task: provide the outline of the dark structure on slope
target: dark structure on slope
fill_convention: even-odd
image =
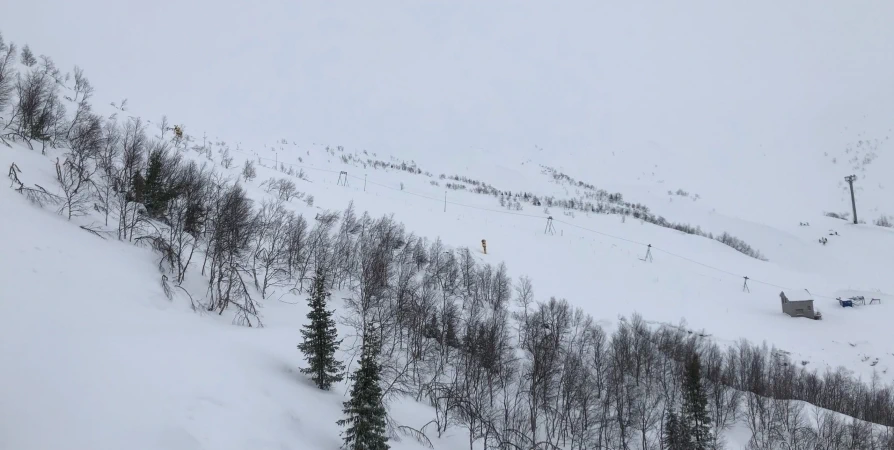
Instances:
[[[792,317],[804,317],[817,320],[820,320],[822,317],[821,313],[814,308],[814,302],[809,292],[806,289],[802,291],[784,291],[780,292],[781,303],[783,312]]]

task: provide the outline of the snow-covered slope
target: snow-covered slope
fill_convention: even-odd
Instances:
[[[289,207],[309,218],[322,209],[343,209],[350,203],[374,215],[391,214],[418,235],[442,239],[448,246],[476,248],[486,238],[488,254],[476,253],[478,261],[508,264],[510,276],[531,276],[539,299],[563,296],[607,327],[637,311],[652,323],[684,323],[724,345],[743,338],[778,346],[811,370],[844,366],[865,380],[876,373],[886,382],[894,380],[892,342],[894,230],[871,225],[879,216],[894,214],[891,190],[894,45],[888,22],[894,12],[886,2],[851,5],[844,11],[833,2],[783,6],[761,1],[732,7],[699,3],[631,7],[575,1],[559,7],[537,2],[459,2],[262,5],[234,13],[213,3],[152,2],[144,5],[31,1],[2,7],[0,31],[54,57],[61,66],[82,65],[99,89],[100,104],[129,97],[133,114],[152,119],[168,113],[200,145],[205,129],[213,145],[216,169],[236,176],[244,159],[259,161],[258,179],[244,184],[254,200],[268,198],[260,183],[285,176],[315,198],[315,206],[293,201]],[[0,235],[4,241],[0,283],[0,357],[2,368],[0,448],[123,448],[139,439],[142,448],[336,448],[343,388],[322,394],[297,373],[301,358],[295,347],[306,310],[301,296],[263,301],[264,329],[235,328],[226,317],[195,315],[182,291],[165,299],[151,251],[91,235],[62,217],[36,208],[9,189],[0,191]],[[642,204],[668,220],[738,237],[768,257],[760,262],[713,240],[626,218],[521,203],[521,210],[502,207],[497,197],[472,193],[473,184],[440,177],[463,176],[506,191],[567,199],[585,197],[588,189],[552,178],[550,169]],[[0,150],[0,166],[19,165],[24,183],[53,186],[55,149],[47,157],[16,144]],[[792,319],[781,313],[778,294],[782,288],[809,289],[824,320]],[[407,425],[423,426],[432,416],[429,407],[403,400],[392,412]],[[822,215],[851,211],[845,176],[855,173],[860,225]],[[436,442],[436,448],[464,448],[466,437],[460,431]],[[422,173],[373,166],[371,160],[415,164]],[[842,309],[834,298],[865,295],[868,305]],[[216,152],[227,146],[234,157],[234,169],[222,169]],[[284,174],[279,168],[305,171],[301,179]],[[446,183],[464,184],[464,190],[446,189]],[[556,233],[544,233],[549,215]],[[417,448],[408,440],[394,448]]]
[[[216,315],[203,316],[190,312],[188,298],[176,291],[173,303],[164,297],[151,251],[89,234],[50,211],[38,209],[10,189],[0,192],[5,260],[0,276],[3,316],[11,318],[0,339],[5,369],[3,399],[17,408],[4,410],[4,443],[7,448],[58,448],[63,442],[98,448],[119,448],[139,438],[145,448],[336,448],[342,391],[321,393],[296,372],[301,359],[294,347],[306,310],[298,296],[263,301],[264,329],[243,329]],[[476,257],[488,263],[508,262],[511,276],[530,275],[540,298],[552,295],[569,299],[610,329],[619,316],[639,312],[652,322],[677,324],[681,321],[725,345],[743,337],[754,342],[765,341],[791,353],[793,358],[821,371],[844,365],[866,380],[875,371],[891,381],[890,330],[892,291],[886,268],[887,255],[894,249],[894,231],[869,225],[851,225],[815,214],[809,227],[774,228],[700,210],[700,200],[677,198],[665,208],[685,221],[736,233],[767,254],[769,262],[758,261],[712,240],[613,215],[566,214],[554,207],[556,234],[545,234],[546,214],[528,204],[520,211],[501,208],[494,197],[450,190],[444,212],[443,188],[431,185],[432,177],[395,170],[365,170],[342,163],[338,151],[311,146],[301,154],[305,180],[294,178],[301,191],[315,196],[315,207],[294,201],[291,207],[306,215],[325,209],[341,209],[353,200],[357,208],[375,214],[392,214],[414,232],[443,239],[450,246],[474,246],[486,238],[489,252]],[[51,158],[17,145],[0,154],[4,167],[15,161],[26,182],[52,186]],[[811,289],[824,320],[790,319],[781,313],[777,286]],[[538,193],[564,191],[532,165],[505,165],[494,170]],[[392,412],[411,426],[423,426],[433,414],[426,406],[403,400]],[[831,296],[858,294],[881,298],[883,303],[842,310]],[[256,180],[245,185],[258,201],[268,195],[259,185],[268,178],[290,176],[261,165]],[[460,432],[437,442],[437,448],[460,448],[463,437]],[[825,247],[816,242],[817,236],[829,228],[838,232]],[[642,261],[647,248],[640,243],[652,243],[653,262]],[[350,174],[347,187],[337,184],[342,169]],[[743,273],[750,277],[750,293],[742,292]],[[415,448],[415,442],[403,442],[394,448]]]
[[[217,2],[202,0],[118,4],[102,0],[36,0],[5,5],[0,24],[6,34],[56,58],[62,68],[80,64],[100,89],[97,104],[128,99],[133,111],[150,118],[167,114],[198,137],[204,133],[254,149],[277,138],[340,145],[419,159],[465,160],[481,152],[516,160],[539,145],[551,165],[601,185],[652,183],[654,192],[682,189],[699,194],[727,214],[788,223],[816,210],[848,210],[847,199],[841,190],[844,176],[857,173],[863,196],[877,199],[863,208],[894,215],[886,176],[893,165],[890,154],[894,108],[894,39],[889,23],[894,11],[891,2],[869,1],[845,6],[831,0],[786,4],[765,0],[732,5],[692,0],[636,4],[583,1],[564,1],[561,7],[539,1],[433,1],[263,2],[247,7],[220,8]],[[850,160],[865,161],[871,152],[878,156],[865,170],[854,168]]]
[[[636,311],[653,321],[676,323],[684,319],[690,328],[702,330],[724,343],[743,338],[777,345],[819,369],[843,365],[868,378],[874,370],[886,373],[894,358],[886,347],[892,336],[884,324],[891,318],[894,287],[890,278],[890,255],[894,253],[894,230],[872,225],[857,225],[824,216],[820,210],[801,216],[807,227],[796,221],[780,227],[721,214],[705,200],[640,190],[642,196],[625,195],[626,201],[640,201],[671,220],[699,226],[714,233],[730,232],[765,254],[769,262],[755,260],[713,240],[614,215],[588,214],[553,207],[545,214],[543,208],[524,203],[522,211],[500,207],[497,197],[447,189],[444,212],[445,181],[439,178],[440,171],[419,164],[422,171],[430,170],[433,176],[344,164],[337,149],[328,154],[322,145],[285,145],[275,154],[258,151],[264,163],[273,167],[275,160],[305,170],[310,182],[300,183],[298,188],[314,194],[318,205],[344,205],[353,200],[358,208],[379,214],[393,213],[412,230],[431,236],[439,236],[449,245],[478,247],[481,239],[487,239],[489,262],[506,261],[513,275],[531,275],[540,294],[564,297],[600,319],[609,321]],[[464,161],[452,166],[458,173],[490,183],[499,189],[575,198],[577,189],[556,183],[533,162],[499,162],[483,157],[468,165]],[[779,287],[810,290],[823,314],[823,321],[794,320],[781,313]],[[835,298],[862,294],[883,302],[856,309],[840,309]],[[556,235],[546,235],[547,215],[554,216]],[[348,187],[336,184],[341,170],[349,173]],[[284,175],[261,169],[258,180]],[[653,245],[653,262],[642,262],[649,244]],[[384,159],[358,152],[356,158]],[[743,292],[744,276],[748,276],[749,292]],[[826,246],[818,242],[820,236],[830,239]],[[884,377],[894,380],[894,372]]]
[[[310,449],[339,448],[339,420],[346,387],[342,385],[323,393],[298,372],[302,359],[296,348],[307,311],[306,304],[297,297],[288,297],[293,304],[272,300],[264,304],[265,329],[233,327],[228,317],[198,314],[189,309],[189,298],[177,290],[173,302],[165,298],[152,252],[114,239],[103,240],[50,211],[39,209],[11,189],[0,189],[0,235],[4,246],[0,278],[0,313],[6,322],[0,329],[0,387],[0,449],[114,449],[129,448],[179,450],[202,449]],[[0,152],[0,161],[6,168],[13,160],[26,178],[41,185],[52,186],[52,163],[39,153],[17,146]],[[398,421],[420,426],[430,419],[430,409],[410,401],[401,401],[391,412]],[[446,437],[439,448],[462,448],[462,437]],[[412,441],[391,444],[394,449],[422,448]]]

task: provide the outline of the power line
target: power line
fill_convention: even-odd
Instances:
[[[469,205],[447,200],[445,203],[452,205],[489,212],[505,214],[533,218],[542,219],[543,216],[529,214],[512,211],[508,211],[486,208],[473,205]],[[402,189],[371,181],[367,181],[369,184],[379,186],[384,188],[430,200],[439,202],[445,202],[441,199],[440,199],[416,193]],[[360,179],[359,177],[351,176],[351,177]]]
[[[296,167],[305,169],[337,174],[342,171],[321,168],[309,166],[301,164],[293,163],[280,162],[276,159],[267,158],[256,155],[242,151],[238,150],[229,150],[236,153],[240,153],[260,160],[264,160],[292,167]]]
[[[544,216],[522,213],[514,211],[507,211],[485,208],[471,205],[467,205],[449,201],[446,203],[453,205],[484,211],[504,214],[524,217],[540,219],[544,219]]]
[[[567,222],[563,221],[555,220],[557,222],[597,234],[626,242],[644,246],[664,253],[669,256],[675,257],[700,266],[722,273],[739,278],[746,278],[753,282],[785,290],[794,290],[791,288],[743,276],[739,274],[689,258],[654,246],[633,240],[611,235]],[[812,294],[815,297],[830,299],[835,299],[834,297],[822,295]]]
[[[637,245],[642,245],[676,258],[722,273],[739,278],[745,278],[753,282],[785,290],[793,290],[791,288],[748,277],[717,267],[704,263],[688,257],[635,240],[613,235],[558,219],[553,219],[555,222],[613,239]],[[432,201],[487,212],[504,214],[530,218],[543,219],[544,216],[504,210],[493,209],[444,200],[394,187],[368,180],[368,177],[361,178],[353,175],[347,175],[349,177],[364,181],[369,184]],[[344,171],[332,170],[292,163],[283,162],[279,164],[331,173],[340,173]],[[266,158],[240,151],[234,150],[235,152],[257,157],[257,159],[277,162],[275,159]],[[811,294],[815,297],[830,299],[836,298],[823,295]]]
[[[652,246],[653,249],[664,253],[670,256],[678,258],[701,266],[707,268],[721,272],[732,276],[741,277],[741,275],[719,268],[700,262],[690,258],[659,248]]]
[[[560,220],[554,218],[554,221],[560,223],[587,231],[604,236],[615,239],[634,244],[646,246],[647,244],[633,240],[620,237],[612,235],[602,232],[574,224]]]

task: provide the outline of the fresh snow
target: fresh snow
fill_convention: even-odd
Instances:
[[[163,296],[152,252],[110,239],[105,242],[49,211],[36,208],[10,189],[0,190],[0,232],[4,237],[4,269],[0,274],[0,309],[9,322],[1,329],[0,357],[6,362],[2,398],[15,408],[2,409],[2,448],[120,448],[138,441],[142,448],[335,448],[339,445],[337,421],[347,388],[341,383],[330,392],[320,392],[297,370],[303,362],[295,347],[307,311],[303,297],[275,295],[263,302],[264,329],[248,329],[230,325],[229,318],[192,313],[187,297],[177,293],[172,303]],[[504,213],[492,197],[449,191],[446,214],[428,177],[397,171],[362,170],[344,165],[317,146],[310,157],[304,155],[309,181],[299,182],[299,189],[316,196],[315,208],[293,201],[294,209],[310,217],[321,208],[343,209],[349,201],[373,214],[393,214],[415,232],[442,239],[449,245],[475,247],[482,238],[488,241],[488,254],[476,258],[489,263],[507,262],[511,275],[531,275],[539,299],[552,295],[569,299],[610,329],[619,316],[638,312],[654,323],[680,324],[727,345],[741,338],[775,345],[811,368],[846,366],[866,380],[875,371],[889,381],[890,353],[891,286],[885,270],[888,253],[894,250],[894,231],[866,225],[856,226],[818,215],[810,217],[811,226],[781,230],[742,221],[738,235],[767,254],[771,262],[756,261],[714,241],[611,215],[568,217],[554,207],[556,235],[544,234],[545,216],[528,204],[521,215]],[[0,164],[17,163],[23,182],[53,186],[50,158],[17,145],[0,154]],[[760,282],[811,289],[824,320],[793,319],[781,313],[777,288]],[[405,424],[420,427],[432,417],[428,407],[405,400],[391,410]],[[566,189],[548,182],[532,164],[516,166],[517,176],[526,178],[534,192]],[[858,294],[883,298],[882,304],[841,309],[831,296]],[[257,179],[246,186],[258,200],[267,195],[257,185],[268,178],[288,176],[259,165]],[[335,185],[340,169],[369,175],[365,193],[362,179],[350,178],[347,187]],[[436,448],[463,448],[465,436],[456,428]],[[826,247],[815,242],[816,229],[840,230]],[[644,262],[645,246],[613,238],[653,243],[653,262]],[[742,293],[740,274],[749,274],[750,293]],[[193,295],[204,293],[195,273]],[[403,441],[394,448],[417,448],[413,441]],[[96,224],[99,219],[83,218],[75,223]],[[855,248],[860,249],[858,261],[852,258]]]
[[[304,361],[296,348],[307,310],[303,298],[289,297],[296,305],[272,300],[264,303],[265,328],[251,329],[230,325],[229,318],[193,313],[185,296],[169,302],[162,291],[154,253],[116,240],[103,241],[50,211],[38,209],[11,189],[0,189],[0,233],[3,239],[3,269],[0,273],[0,312],[7,322],[0,330],[0,359],[4,360],[0,387],[0,449],[55,449],[312,449],[337,448],[340,444],[338,420],[347,387],[341,383],[328,392],[319,391],[298,369]],[[17,145],[0,153],[5,168],[13,159],[23,172],[21,177],[52,187],[50,160]],[[394,413],[397,419],[421,426],[430,414],[427,407],[406,400]],[[413,442],[394,443],[394,449],[420,448]],[[463,436],[445,439],[443,445],[463,441]]]
[[[871,225],[878,216],[894,213],[891,193],[894,42],[889,27],[892,5],[882,2],[854,4],[844,11],[832,1],[787,6],[767,1],[750,2],[740,10],[709,4],[618,6],[573,2],[559,8],[533,2],[458,2],[278,5],[259,5],[242,15],[208,3],[155,2],[137,7],[94,1],[72,3],[43,0],[3,6],[0,28],[5,37],[53,57],[62,68],[82,64],[104,103],[129,97],[135,113],[155,121],[164,112],[196,139],[227,140],[234,156],[234,177],[245,159],[262,158],[256,181],[244,183],[255,200],[265,198],[260,182],[285,175],[271,168],[275,161],[306,171],[297,188],[316,197],[314,208],[294,201],[292,207],[309,218],[322,209],[342,210],[353,200],[358,211],[393,215],[414,233],[476,250],[485,238],[489,253],[475,255],[481,262],[506,263],[512,276],[530,275],[538,298],[565,297],[609,328],[636,311],[652,323],[681,324],[725,345],[743,339],[777,346],[811,369],[845,367],[866,381],[874,374],[894,382],[893,279],[894,230]],[[76,226],[98,223],[94,216],[68,222],[49,209],[36,208],[11,189],[0,189],[0,315],[6,319],[0,330],[0,449],[149,449],[336,448],[346,384],[322,393],[297,371],[303,362],[296,348],[307,309],[303,296],[273,296],[263,302],[264,329],[231,326],[229,317],[195,314],[180,291],[171,302],[163,295],[154,255],[149,250],[91,235]],[[644,205],[670,220],[736,236],[764,254],[769,262],[752,259],[718,242],[612,215],[592,215],[524,204],[522,211],[508,211],[492,197],[448,189],[439,174],[467,176],[505,190],[569,198],[583,191],[545,176],[544,165]],[[0,148],[0,167],[18,164],[23,182],[53,188],[55,149],[46,156],[16,144]],[[795,319],[782,314],[778,294],[782,289],[809,290],[824,320]],[[429,407],[404,399],[390,410],[403,423],[420,428],[433,416]],[[414,163],[433,176],[341,163],[341,156]],[[823,216],[824,212],[851,212],[844,176],[856,172],[859,225]],[[434,443],[438,449],[468,448],[466,434],[457,429]],[[842,309],[834,298],[865,295],[868,305]],[[112,16],[135,15],[136,31]],[[555,235],[544,234],[547,214],[555,218]],[[202,296],[201,280],[189,280],[193,296]],[[348,186],[336,185],[340,170],[350,173]],[[734,429],[732,442],[745,442],[748,436]],[[392,448],[422,448],[408,439]],[[642,261],[651,243],[653,261]]]

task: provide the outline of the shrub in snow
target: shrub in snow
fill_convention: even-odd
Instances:
[[[225,169],[229,169],[232,165],[233,161],[233,157],[230,154],[229,147],[225,147],[219,150],[221,157],[221,164]]]
[[[293,199],[299,199],[303,198],[305,194],[297,190],[297,187],[293,181],[286,179],[280,179],[270,178],[261,185],[266,191],[266,192],[275,194],[280,200],[286,201],[290,201]]]
[[[49,145],[53,147],[66,137],[69,123],[66,119],[66,110],[59,93],[57,80],[61,79],[61,74],[49,57],[42,57],[40,66],[17,78],[15,89],[18,94],[11,116],[12,120],[7,125],[12,135],[28,142],[35,140],[41,142],[44,146]]]
[[[767,259],[758,251],[750,246],[742,240],[725,232],[714,239],[748,256],[764,261]]]
[[[246,160],[243,167],[242,176],[245,182],[250,181],[256,178],[257,174],[255,166],[253,160]]]
[[[825,216],[837,219],[844,220],[848,220],[850,213],[843,213],[828,212],[824,213]]]
[[[0,111],[4,111],[12,99],[12,95],[14,87],[14,83],[16,76],[13,66],[15,61],[16,51],[16,47],[14,43],[6,44],[1,33],[0,34]]]

